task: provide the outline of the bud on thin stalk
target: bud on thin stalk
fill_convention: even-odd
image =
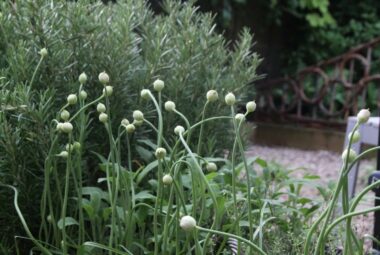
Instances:
[[[225,101],[227,105],[231,106],[235,104],[236,100],[235,95],[232,93],[228,93],[225,97]]]
[[[164,87],[164,82],[162,80],[158,79],[156,81],[155,80],[153,84],[154,90],[156,90],[158,92],[162,91]]]

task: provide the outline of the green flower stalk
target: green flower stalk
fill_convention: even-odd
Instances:
[[[327,208],[321,215],[314,223],[310,229],[305,242],[304,253],[305,255],[309,255],[310,251],[311,241],[312,235],[316,230],[317,227],[324,218],[324,221],[317,242],[316,248],[314,253],[315,255],[319,254],[323,255],[325,252],[325,242],[328,234],[327,230],[330,220],[332,214],[337,200],[341,190],[342,190],[343,213],[347,215],[349,208],[349,202],[347,188],[347,175],[350,169],[349,164],[350,162],[354,163],[358,158],[353,150],[351,150],[351,145],[355,136],[351,135],[350,134],[348,146],[342,154],[343,164],[338,181],[331,200]],[[343,218],[348,219],[346,222],[346,237],[345,241],[344,254],[346,254],[352,248],[351,237],[355,240],[354,233],[352,232],[350,219],[344,215]],[[367,110],[361,110],[357,116],[357,122],[352,131],[352,134],[354,134],[360,125],[368,121],[371,113]]]
[[[180,140],[193,161],[194,165],[196,166],[195,169],[197,170],[197,174],[201,177],[203,182],[206,186],[208,190],[212,200],[214,208],[214,221],[211,228],[215,227],[215,225],[218,225],[220,221],[220,216],[218,213],[218,205],[216,197],[215,192],[210,185],[202,170],[202,169],[199,164],[193,153],[184,139],[183,135],[183,131],[179,132],[178,133]],[[206,237],[204,245],[203,253],[206,253],[207,249],[208,242],[210,238],[210,234],[206,236]],[[194,168],[192,168],[193,172]]]
[[[239,236],[220,231],[205,228],[198,226],[197,227],[196,220],[191,216],[187,215],[182,217],[180,221],[180,225],[183,230],[188,232],[198,230],[206,232],[213,234],[220,235],[227,237],[233,238],[245,243],[255,251],[259,254],[263,255],[267,254],[260,248],[256,245],[250,241],[246,239]]]

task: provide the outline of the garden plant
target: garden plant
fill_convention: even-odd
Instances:
[[[320,207],[300,196],[301,183],[286,176],[279,176],[287,179],[286,186],[281,186],[281,181],[276,181],[278,171],[257,176],[251,165],[258,164],[270,171],[266,162],[258,158],[248,159],[244,156],[244,148],[240,131],[247,115],[256,109],[255,101],[247,102],[245,114],[236,112],[236,99],[234,93],[226,93],[224,100],[231,113],[226,116],[207,116],[207,109],[220,100],[217,90],[210,90],[206,93],[200,120],[191,124],[173,101],[162,102],[165,85],[164,81],[157,79],[153,84],[153,92],[147,88],[140,91],[141,98],[156,108],[158,126],[153,125],[140,110],[133,110],[133,122],[126,118],[114,121],[111,110],[112,96],[115,92],[107,72],[102,72],[98,75],[99,83],[99,97],[89,102],[86,90],[87,75],[83,72],[78,79],[78,90],[68,95],[66,104],[58,111],[51,125],[51,145],[44,164],[45,181],[40,203],[41,225],[38,234],[31,232],[18,205],[18,190],[11,185],[0,185],[14,190],[14,206],[25,230],[27,239],[34,244],[32,250],[37,250],[43,254],[102,254],[102,250],[110,254],[223,254],[229,250],[234,254],[272,254],[268,226],[295,232],[297,227],[304,227],[312,220],[304,246],[304,254],[324,254],[327,247],[333,247],[337,243],[330,243],[329,235],[339,223],[345,222],[344,254],[363,254],[363,241],[356,236],[351,227],[351,217],[380,209],[376,207],[362,211],[354,211],[364,195],[380,182],[374,182],[349,202],[347,188],[347,175],[352,165],[365,155],[378,147],[369,150],[359,155],[350,149],[351,144],[358,141],[359,135],[357,128],[368,120],[370,114],[368,110],[361,110],[358,114],[358,122],[351,134],[348,147],[342,154],[343,164],[340,177],[327,205],[318,216],[310,217]],[[93,122],[88,113],[92,108],[97,110],[97,118],[105,132],[100,138],[108,143],[109,152],[106,156],[92,151],[99,158],[99,166],[102,171],[95,186],[83,186],[83,155],[86,148],[85,129]],[[206,137],[203,127],[214,121],[227,121],[232,123],[234,140],[229,159],[210,157],[203,154],[200,145]],[[134,135],[144,123],[157,134],[155,142],[151,142],[151,152],[156,159],[146,165],[134,164],[131,146]],[[177,117],[177,123],[170,138],[163,133],[164,111]],[[340,193],[342,197],[343,215],[331,221]],[[188,144],[195,132],[199,132],[196,147]],[[45,48],[40,51],[42,59],[48,54]],[[116,135],[112,131],[112,125],[118,125]],[[288,194],[288,199],[281,199],[282,194]]]
[[[292,171],[255,157],[246,158],[243,131],[247,115],[255,111],[257,103],[248,100],[242,112],[238,112],[238,101],[232,88],[212,86],[198,95],[195,106],[190,99],[182,98],[172,91],[166,79],[154,75],[157,71],[150,66],[144,71],[152,75],[139,81],[138,102],[126,108],[113,107],[114,103],[120,106],[120,100],[135,96],[122,92],[123,88],[114,84],[119,78],[101,69],[97,72],[78,72],[76,79],[64,80],[71,85],[59,92],[47,88],[35,89],[44,66],[49,71],[48,58],[56,53],[48,48],[38,50],[40,60],[31,73],[31,78],[19,83],[11,90],[8,85],[12,82],[12,73],[3,69],[2,98],[0,116],[1,145],[5,152],[1,157],[0,191],[13,204],[17,218],[21,223],[23,233],[11,237],[14,241],[14,254],[147,254],[316,254],[334,254],[336,247],[343,247],[343,254],[364,254],[363,237],[357,235],[352,226],[352,217],[380,209],[376,207],[360,211],[355,210],[363,196],[380,182],[373,183],[349,200],[347,188],[347,175],[356,162],[379,147],[372,148],[358,155],[350,147],[359,140],[359,126],[367,122],[370,116],[369,110],[363,109],[357,114],[357,124],[349,137],[349,144],[342,154],[342,168],[335,186],[330,189],[315,184],[318,177],[306,174],[301,178],[292,177]],[[39,217],[33,223],[28,218],[19,197],[28,192],[33,192],[33,212]],[[36,176],[40,186],[33,191],[25,189],[25,176],[29,174]],[[302,192],[305,185],[316,188],[322,196],[319,200],[305,197]],[[257,59],[247,50],[238,50],[237,63],[247,58],[257,64]],[[205,145],[211,139],[224,139],[231,142],[218,143],[220,155]],[[5,241],[7,237],[2,236],[0,250],[3,254],[12,254]],[[238,79],[239,71],[230,71],[231,77],[225,74],[226,80]],[[163,76],[173,78],[169,72],[177,66],[170,66]],[[29,163],[43,173],[31,172]],[[32,120],[33,128],[24,123],[24,119]],[[8,214],[0,217],[13,216],[13,210],[7,208]],[[194,10],[190,7],[183,7],[185,11]],[[183,84],[192,83],[188,80],[182,80]],[[218,126],[220,130],[211,135]],[[35,136],[41,138],[36,144]],[[245,79],[253,77],[247,73]],[[88,77],[98,77],[91,81]],[[21,125],[15,128],[14,123]],[[23,153],[16,157],[17,152]]]

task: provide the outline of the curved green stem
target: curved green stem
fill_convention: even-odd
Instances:
[[[162,141],[163,122],[163,121],[161,109],[155,98],[149,90],[149,95],[153,102],[156,108],[158,116],[158,129],[157,142],[157,146],[160,147],[161,147]]]
[[[365,214],[376,211],[378,211],[380,210],[380,206],[376,206],[365,210],[355,212],[351,212],[342,216],[338,218],[330,224],[325,233],[326,233],[327,236],[335,226],[344,220],[350,218],[354,216]]]
[[[318,238],[316,248],[314,254],[316,255],[319,253],[323,255],[325,250],[324,244],[326,235],[325,236],[325,232],[329,223],[332,214],[334,209],[335,204],[340,192],[340,190],[343,186],[343,182],[345,179],[344,175],[346,171],[348,165],[348,161],[349,157],[347,156],[343,164],[338,181],[336,188],[333,194],[333,198],[327,208],[327,213],[320,216],[320,218],[325,218],[325,220]],[[309,255],[310,244],[311,242],[311,236],[316,228],[316,222],[320,222],[318,219],[313,225],[309,232],[305,243],[304,252],[305,255]],[[351,147],[352,141],[352,136],[350,136],[348,145],[347,150],[349,152]],[[358,128],[359,124],[356,124],[351,132],[354,132]],[[346,230],[349,231],[351,230]]]
[[[219,223],[220,217],[218,213],[217,207],[218,208],[215,192],[211,187],[200,166],[193,153],[187,144],[183,137],[183,133],[180,133],[179,136],[182,143],[192,159],[195,165],[199,175],[202,177],[204,183],[209,191],[211,198],[213,202],[215,212],[214,213],[215,216],[214,221],[211,228],[212,228]],[[208,241],[211,237],[210,232],[206,237],[206,239],[204,245],[203,253],[206,254],[207,252],[207,247]]]
[[[36,67],[36,69],[35,69],[29,84],[28,93],[31,90],[32,86],[38,70],[44,58],[45,57],[41,56],[39,61]]]
[[[154,254],[157,255],[158,255],[159,242],[158,235],[158,217],[159,205],[160,199],[162,195],[161,191],[162,183],[163,170],[162,169],[162,163],[160,159],[158,161],[158,177],[157,184],[158,182],[156,199],[155,203],[154,214],[153,222],[154,234],[155,245],[154,246]]]
[[[143,121],[149,125],[157,134],[158,136],[159,132],[158,129],[149,121],[145,119]],[[163,142],[170,152],[173,150],[172,148],[168,143],[164,137],[162,138],[163,140]]]
[[[235,119],[234,120],[235,113],[234,108],[235,107],[231,106],[231,111],[235,133],[236,139],[239,147],[240,153],[242,157],[245,170],[246,176],[247,198],[248,217],[249,225],[249,239],[250,241],[253,237],[253,225],[252,208],[251,187],[251,182],[250,175],[248,169],[248,164],[244,153],[245,153],[243,145],[240,134],[240,129],[241,125],[244,120],[241,120],[238,126]]]
[[[17,213],[23,226],[26,233],[30,239],[43,253],[43,254],[52,255],[52,253],[47,249],[38,241],[36,239],[31,232],[26,222],[20,209],[18,205],[18,192],[16,188],[10,185],[8,185],[0,184],[0,186],[6,187],[12,189],[14,192],[14,205]]]
[[[79,111],[74,114],[69,120],[69,122],[73,121],[81,112],[85,110],[92,105],[93,105],[98,102],[102,100],[105,96],[103,95],[93,101],[85,105],[81,108],[80,107]]]
[[[71,161],[72,151],[70,148],[68,151],[68,155],[66,164],[66,168],[65,183],[64,197],[61,214],[62,226],[62,246],[63,254],[66,255],[67,253],[67,243],[66,228],[65,224],[67,205],[68,201],[69,185],[69,181],[71,169]],[[73,135],[69,134],[69,144],[72,144],[72,136]]]
[[[245,243],[248,245],[255,251],[262,255],[267,255],[262,249],[250,241],[246,239],[236,235],[224,232],[211,229],[209,229],[203,228],[199,226],[195,226],[198,230],[210,233],[232,238]]]

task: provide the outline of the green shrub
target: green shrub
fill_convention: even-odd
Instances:
[[[213,15],[200,13],[189,3],[180,4],[173,1],[165,1],[164,6],[164,13],[156,16],[148,7],[145,1],[120,1],[116,4],[103,5],[89,0],[75,3],[63,1],[47,1],[39,0],[16,4],[6,1],[0,6],[2,12],[0,46],[0,63],[1,73],[13,84],[26,83],[31,76],[38,60],[36,52],[45,46],[49,52],[49,56],[40,69],[32,88],[41,91],[49,88],[56,91],[58,104],[66,99],[58,96],[64,95],[75,86],[73,83],[81,72],[89,73],[89,83],[93,85],[100,70],[106,70],[112,78],[112,84],[119,92],[114,98],[116,103],[112,108],[118,117],[124,116],[126,109],[138,108],[141,102],[136,97],[143,87],[149,88],[156,78],[164,80],[168,93],[165,99],[176,100],[178,107],[185,110],[191,120],[198,118],[200,102],[206,91],[212,88],[222,93],[235,92],[253,81],[256,76],[255,70],[259,62],[258,56],[250,51],[252,44],[252,37],[246,30],[242,32],[240,41],[233,45],[228,45],[223,36],[214,32]],[[168,129],[177,120],[168,120]],[[91,85],[87,90],[93,95],[93,89]],[[246,93],[252,96],[252,89]],[[215,107],[213,113],[221,110]]]

